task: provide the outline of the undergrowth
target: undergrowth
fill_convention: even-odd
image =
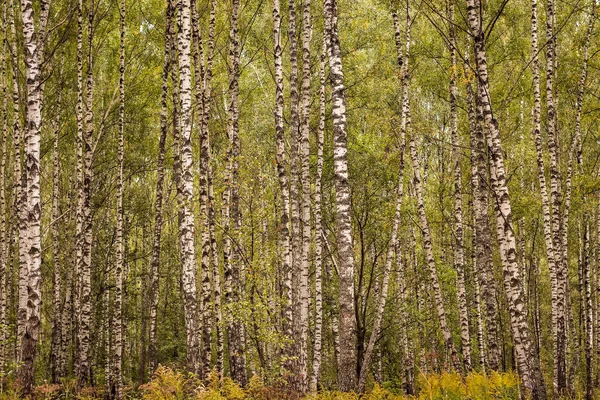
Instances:
[[[227,377],[223,378],[213,371],[204,383],[193,375],[184,373],[165,366],[159,366],[149,382],[136,388],[129,386],[124,387],[124,399],[131,400],[459,400],[463,399],[480,400],[507,400],[520,398],[519,380],[516,374],[492,372],[488,374],[473,372],[464,377],[455,372],[445,372],[438,374],[419,374],[416,383],[417,395],[408,396],[384,385],[373,383],[366,394],[346,393],[331,391],[324,391],[307,395],[303,397],[283,386],[276,387],[265,385],[261,378],[255,375],[250,380],[248,386],[244,389]],[[64,380],[59,384],[45,384],[37,386],[35,392],[35,399],[95,400],[106,398],[102,387],[77,389],[76,380]],[[5,386],[0,393],[0,400],[13,400],[22,398],[17,391]]]

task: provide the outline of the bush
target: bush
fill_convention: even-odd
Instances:
[[[304,397],[305,400],[443,400],[511,400],[520,398],[519,379],[515,373],[504,373],[492,372],[488,374],[474,372],[464,377],[454,372],[443,372],[439,374],[420,374],[417,379],[418,396],[407,396],[390,391],[375,383],[371,391],[361,396],[355,393],[345,393],[334,391],[328,391],[310,394]],[[286,389],[266,386],[261,378],[255,375],[250,380],[247,389],[243,389],[228,377],[222,377],[215,371],[211,372],[205,384],[192,375],[188,375],[160,365],[150,382],[140,387],[143,400],[182,400],[186,399],[207,400],[242,400],[299,399],[298,395]]]

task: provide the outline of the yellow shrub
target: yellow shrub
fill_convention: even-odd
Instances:
[[[231,379],[227,377],[221,378],[216,371],[213,371],[209,374],[207,387],[198,387],[196,399],[201,400],[243,400],[247,398],[245,391]]]
[[[139,388],[143,394],[142,400],[184,400],[186,397],[185,393],[186,379],[185,375],[181,372],[177,372],[167,367],[160,365],[155,372],[151,381]]]

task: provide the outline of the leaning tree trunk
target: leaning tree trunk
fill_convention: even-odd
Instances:
[[[348,178],[346,106],[344,80],[341,49],[338,34],[337,9],[337,0],[324,0],[324,14],[330,70],[330,76],[332,83],[332,110],[334,145],[334,161],[336,204],[336,220],[338,251],[339,279],[339,353],[337,361],[338,365],[338,388],[342,391],[351,391],[355,389],[357,374],[356,343],[356,322],[354,306],[354,258],[352,241],[350,188]]]
[[[179,228],[180,257],[182,265],[182,286],[184,294],[184,310],[186,326],[187,344],[187,367],[190,372],[200,373],[199,356],[198,323],[197,303],[195,237],[195,225],[193,209],[194,193],[193,158],[191,136],[192,129],[190,48],[191,48],[190,22],[191,18],[190,0],[181,0],[179,4],[179,29],[177,38],[179,58],[179,93],[181,126],[180,143],[180,182],[183,207],[180,211],[181,218]]]
[[[501,140],[499,134],[497,121],[493,115],[490,96],[490,87],[488,77],[485,42],[482,19],[479,13],[481,9],[480,0],[467,0],[467,13],[470,30],[474,38],[474,44],[478,85],[478,105],[483,122],[488,146],[491,158],[490,162],[492,171],[496,174],[496,184],[494,190],[497,207],[497,229],[507,298],[512,331],[515,343],[516,364],[526,393],[530,395],[535,399],[545,399],[546,393],[538,357],[533,346],[527,318],[525,299],[516,258],[516,246],[512,221],[512,215],[511,204],[507,186]]]
[[[19,372],[25,395],[31,394],[33,390],[34,378],[34,365],[41,321],[41,237],[40,166],[41,113],[40,94],[40,64],[38,55],[33,5],[32,0],[23,0],[21,5],[23,28],[27,90],[27,114],[26,125],[28,140],[25,147],[27,178],[27,216],[28,246],[27,316],[24,334],[21,340],[21,359],[22,365]]]

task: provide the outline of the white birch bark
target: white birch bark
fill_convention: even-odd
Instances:
[[[41,327],[41,286],[42,282],[41,267],[41,213],[40,190],[40,150],[41,128],[40,81],[40,66],[32,0],[23,0],[21,4],[25,58],[25,70],[27,86],[27,110],[26,127],[28,140],[25,148],[27,179],[27,229],[28,233],[27,298],[27,315],[24,333],[21,342],[21,360],[22,364],[19,375],[22,382],[25,395],[33,391],[34,377],[34,364],[36,357],[36,348],[39,337],[39,331]]]
[[[121,400],[123,396],[122,388],[123,384],[122,363],[123,365],[123,319],[122,315],[123,301],[123,272],[124,268],[123,261],[123,215],[124,179],[123,175],[124,151],[125,85],[125,25],[126,7],[125,0],[120,0],[120,37],[119,60],[119,116],[117,162],[117,191],[116,222],[115,257],[115,276],[116,282],[114,294],[114,317],[113,332],[112,336],[114,340],[114,360],[113,373],[114,379],[113,383],[114,387],[111,394],[116,400]]]
[[[350,210],[351,206],[350,191],[348,180],[347,139],[346,105],[342,57],[338,35],[337,12],[337,0],[324,0],[324,13],[330,71],[330,76],[332,83],[332,110],[334,145],[334,160],[336,203],[336,232],[338,248],[339,278],[339,343],[340,348],[338,356],[338,388],[342,391],[350,391],[355,389],[357,364],[356,355],[356,323],[354,305],[354,259]]]
[[[450,126],[453,145],[454,179],[454,211],[455,215],[454,228],[455,245],[454,260],[454,264],[457,274],[457,292],[460,321],[461,340],[463,361],[464,369],[468,372],[471,368],[471,356],[469,322],[465,282],[464,229],[463,225],[462,204],[462,175],[460,146],[458,132],[457,99],[458,90],[457,85],[456,36],[454,24],[454,0],[450,0],[448,12],[450,23],[449,41],[451,66],[450,75]]]
[[[325,38],[323,36],[322,45],[322,51],[320,57],[320,79],[319,102],[319,123],[317,131],[317,166],[315,179],[314,200],[315,253],[314,255],[315,271],[315,318],[312,371],[309,386],[309,391],[316,392],[319,379],[322,355],[322,340],[323,306],[322,269],[323,259],[322,226],[322,199],[323,197],[322,188],[324,140],[326,111],[326,100],[325,96],[326,84],[326,53],[327,51]]]
[[[154,232],[151,263],[150,308],[150,322],[148,356],[151,371],[154,371],[158,366],[157,351],[157,331],[158,315],[160,258],[161,242],[163,223],[163,201],[164,181],[165,173],[164,169],[165,147],[168,128],[167,113],[168,79],[172,61],[170,49],[173,38],[173,28],[172,24],[173,12],[173,6],[171,1],[169,1],[166,8],[165,46],[164,51],[161,92],[160,133],[158,150],[157,171],[156,194],[154,209]]]
[[[181,128],[180,143],[180,180],[182,195],[182,208],[180,212],[181,218],[179,229],[180,255],[182,266],[182,286],[184,294],[184,309],[186,324],[187,346],[187,367],[189,371],[196,373],[200,372],[198,329],[197,291],[196,280],[195,225],[193,209],[194,193],[193,160],[191,137],[192,126],[191,91],[191,68],[190,64],[191,34],[190,28],[191,18],[190,0],[181,0],[179,4],[179,28],[177,37],[179,77],[179,92]]]
[[[515,342],[516,362],[526,395],[531,395],[535,399],[545,399],[546,393],[538,361],[538,357],[533,346],[527,318],[526,306],[516,256],[516,246],[512,222],[512,215],[511,204],[507,186],[502,147],[497,121],[493,115],[490,96],[490,86],[488,78],[486,51],[480,4],[480,0],[467,0],[467,14],[470,31],[474,38],[474,43],[478,84],[478,106],[481,110],[490,157],[490,165],[497,181],[494,190],[497,210],[497,227],[505,286],[507,290],[508,305],[511,323],[511,328]]]
[[[312,33],[311,11],[311,0],[302,0],[303,11],[302,40],[302,79],[301,92],[299,149],[301,176],[301,207],[302,241],[299,276],[299,296],[300,308],[299,317],[300,333],[298,349],[299,353],[298,390],[305,393],[308,388],[308,350],[309,286],[309,257],[311,237],[311,214],[310,205],[311,201],[309,160],[310,154],[309,136],[310,132],[310,103],[311,70],[310,61],[311,56],[310,45]]]
[[[283,304],[282,305],[282,331],[290,340],[293,336],[292,285],[292,255],[290,250],[291,242],[290,221],[290,205],[288,179],[286,168],[286,159],[283,115],[284,111],[284,91],[282,59],[281,9],[279,0],[273,0],[273,25],[274,47],[274,60],[276,92],[274,117],[276,134],[277,152],[276,156],[278,181],[281,199],[281,215],[279,219],[279,257],[283,275],[281,279]],[[284,350],[289,354],[284,354],[284,358],[289,358],[291,351],[290,345]],[[283,364],[289,369],[290,362],[286,359]]]

